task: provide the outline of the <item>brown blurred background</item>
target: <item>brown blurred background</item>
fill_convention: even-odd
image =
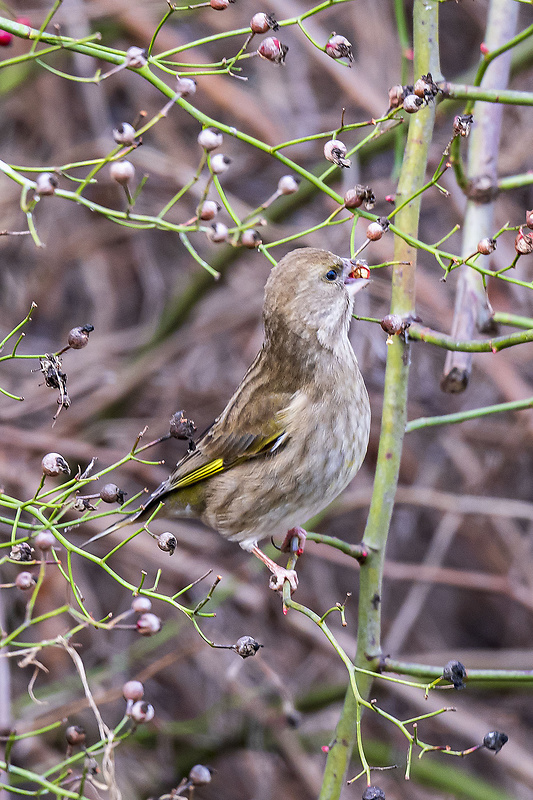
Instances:
[[[261,343],[260,310],[269,264],[258,252],[211,244],[200,233],[192,240],[203,257],[223,272],[220,282],[206,277],[172,232],[128,230],[61,198],[43,198],[36,211],[36,225],[46,247],[39,251],[28,236],[0,237],[0,334],[5,335],[38,303],[20,352],[57,352],[73,325],[94,324],[88,348],[63,357],[72,404],[51,428],[57,397],[24,360],[1,365],[1,386],[26,397],[22,404],[0,396],[0,483],[19,498],[31,497],[39,483],[41,456],[52,449],[83,469],[94,455],[100,468],[123,456],[146,425],[150,439],[166,433],[170,416],[183,407],[202,431],[223,407]],[[279,600],[267,590],[267,572],[235,546],[196,524],[171,524],[180,546],[171,560],[148,538],[138,537],[120,552],[120,572],[135,583],[143,569],[151,579],[162,566],[161,591],[175,592],[210,569],[224,577],[213,601],[218,615],[203,626],[213,641],[228,644],[249,633],[265,645],[259,656],[241,663],[232,652],[208,649],[184,618],[158,607],[166,625],[158,636],[140,641],[134,631],[85,631],[77,637],[94,695],[109,726],[123,714],[122,683],[131,677],[143,680],[157,720],[116,753],[124,798],[156,797],[170,790],[198,760],[216,768],[212,784],[196,791],[201,800],[261,800],[316,797],[325,758],[320,748],[331,740],[346,681],[346,671],[318,630],[294,612],[282,618]],[[438,666],[458,657],[467,667],[533,668],[532,411],[524,411],[407,435],[390,538],[383,601],[385,653]],[[349,71],[313,48],[295,26],[281,31],[280,39],[290,47],[285,68],[254,58],[243,63],[248,82],[222,76],[199,76],[195,104],[207,114],[271,144],[339,126],[343,106],[349,123],[379,116],[388,108],[388,88],[400,80],[400,55],[392,2],[363,0],[334,7],[307,22],[319,42],[336,30],[353,42],[355,62]],[[461,762],[433,754],[414,766],[412,783],[403,782],[404,741],[395,728],[373,717],[364,723],[370,762],[401,766],[378,777],[389,798],[486,797],[476,779],[489,780],[502,798],[533,799],[532,705],[525,691],[474,689],[422,699],[422,693],[376,682],[375,695],[390,712],[406,719],[447,704],[458,709],[423,725],[423,739],[460,749],[478,742],[489,729],[505,730],[511,741],[496,758],[484,750]],[[156,114],[166,100],[136,74],[126,70],[98,85],[65,81],[33,64],[0,71],[0,153],[9,164],[50,167],[104,155],[113,147],[111,130],[118,123]],[[462,396],[445,395],[438,389],[445,351],[413,344],[409,419],[533,396],[531,345],[475,358],[471,385]],[[199,162],[198,123],[177,106],[149,132],[131,158],[139,177],[149,175],[135,209],[155,214],[194,173]],[[371,490],[379,433],[386,344],[380,326],[355,321],[351,334],[372,401],[373,423],[369,452],[359,476],[315,528],[356,543],[362,537]],[[87,727],[89,741],[98,733],[68,656],[50,647],[39,656],[50,672],[37,678],[36,693],[47,705],[32,704],[26,692],[32,669],[11,670],[13,718],[21,729],[63,717]],[[155,26],[168,7],[164,0],[65,0],[55,19],[65,35],[80,37],[98,29],[109,47],[147,46]],[[353,592],[347,606],[348,628],[332,625],[349,653],[354,651],[358,566],[332,550],[311,543],[299,565],[299,600],[321,613]],[[461,82],[473,74],[483,36],[487,2],[441,3],[441,60],[445,79]],[[300,13],[312,4],[270,0],[260,8],[248,0],[238,0],[222,15],[207,8],[174,15],[159,34],[156,53],[226,29],[245,27],[258,9],[282,18]],[[256,207],[273,192],[285,171],[280,163],[227,136],[222,148],[233,160],[221,183],[241,215]],[[359,182],[371,185],[378,199],[376,213],[389,213],[384,197],[395,192],[393,137],[367,150],[333,184],[341,192]],[[418,278],[418,313],[427,325],[448,332],[456,282],[455,273],[443,284],[437,263],[422,253]],[[530,108],[506,108],[499,167],[502,176],[532,169]],[[465,201],[449,172],[443,181],[451,196],[428,192],[422,203],[421,238],[434,243],[462,219]],[[80,560],[75,573],[94,618],[127,610],[131,597],[99,570]],[[263,231],[265,242],[314,226],[335,208],[326,198],[293,196],[282,217]],[[152,452],[169,466],[127,465],[113,479],[129,493],[156,486],[185,449],[173,439]],[[64,744],[60,733],[17,744],[12,758],[34,769],[53,764]],[[357,304],[357,314],[381,317],[388,312],[390,273],[382,268]],[[494,284],[489,291],[494,308],[532,316],[533,293],[509,284]],[[526,187],[497,197],[496,226],[521,223],[533,195]],[[0,229],[24,229],[17,185],[0,174]],[[439,108],[429,165],[435,167],[451,134],[451,121],[460,108],[448,102]],[[349,254],[349,227],[339,225],[295,241]],[[183,56],[187,61],[207,62],[233,55],[244,36],[196,48]],[[124,194],[104,169],[87,195],[98,202],[124,208]],[[88,78],[97,66],[85,56],[63,54],[50,61],[57,68]],[[314,141],[290,149],[287,154],[310,170],[322,163],[322,143]],[[65,602],[65,581],[51,569],[40,600],[45,608]],[[203,180],[168,215],[182,223],[194,215]],[[501,269],[513,260],[513,238],[502,237],[490,265]],[[366,250],[371,264],[392,259],[392,235]],[[531,89],[531,50],[512,79],[512,89]],[[50,6],[35,1],[16,8],[38,27]],[[16,625],[25,609],[12,593],[6,600],[6,626]],[[44,624],[37,635],[51,639],[67,629],[62,617]],[[519,261],[517,278],[533,280],[533,258]],[[204,596],[208,580],[184,597],[191,606]],[[361,783],[346,788],[342,797],[360,797]],[[449,239],[449,249],[460,252],[460,233]],[[26,43],[15,41],[8,55],[25,52]],[[168,521],[153,524],[154,531],[168,530]],[[78,543],[98,530],[87,526]],[[276,259],[294,245],[274,249]],[[363,134],[346,135],[349,147]],[[530,23],[525,8],[520,27]]]

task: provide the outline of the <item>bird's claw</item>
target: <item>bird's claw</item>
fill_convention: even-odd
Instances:
[[[295,570],[288,570],[282,567],[278,567],[276,571],[270,577],[269,588],[282,594],[285,581],[288,581],[290,585],[291,594],[298,588],[298,578]]]
[[[279,549],[285,553],[293,553],[298,556],[302,555],[304,551],[304,547],[306,539],[306,531],[300,527],[294,527],[288,531]]]

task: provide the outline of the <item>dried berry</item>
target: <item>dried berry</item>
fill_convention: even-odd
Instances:
[[[523,232],[523,226],[521,226],[515,239],[515,243],[514,244],[516,252],[520,255],[525,255],[533,253],[533,235]]]
[[[47,172],[39,174],[36,179],[35,193],[39,196],[50,196],[54,194],[59,185],[58,178],[53,173]]]
[[[70,746],[81,745],[85,744],[86,734],[84,728],[78,725],[71,725],[66,729],[65,733],[65,737],[67,742]]]
[[[169,532],[165,532],[158,536],[157,540],[157,544],[160,550],[164,552],[168,552],[172,556],[178,544],[177,540],[175,536]]]
[[[258,643],[252,636],[242,636],[237,640],[236,644],[232,646],[232,649],[244,659],[255,655],[257,652],[263,645]]]
[[[347,190],[344,196],[344,203],[346,208],[351,209],[357,208],[361,206],[363,202],[362,196],[358,194],[356,188]]]
[[[170,427],[169,431],[171,436],[178,439],[189,440],[193,437],[197,429],[193,421],[186,418],[184,410],[180,410],[173,415],[170,420]]]
[[[395,314],[389,314],[384,317],[380,322],[382,328],[389,336],[401,333],[404,329],[404,319],[401,315]]]
[[[280,28],[276,20],[273,15],[270,15],[263,12],[258,12],[251,18],[250,25],[251,31],[256,34],[266,33],[270,29],[276,31]]]
[[[362,800],[385,800],[385,793],[380,787],[374,786],[367,786],[362,795]]]
[[[496,248],[497,241],[493,238],[485,237],[478,242],[477,248],[477,252],[484,255],[488,255],[492,253]]]
[[[262,42],[257,51],[258,54],[263,58],[277,64],[284,64],[286,55],[289,48],[283,44],[275,37],[267,37]]]
[[[389,111],[402,105],[403,101],[405,95],[403,86],[398,84],[390,88],[388,93],[389,99]]]
[[[327,160],[341,167],[349,167],[351,163],[350,160],[345,157],[347,152],[346,146],[342,141],[335,139],[327,141],[324,147],[324,155]]]
[[[533,210],[528,210],[530,211],[526,211],[526,226],[531,229],[533,229]]]
[[[289,195],[295,193],[299,187],[300,179],[295,177],[291,175],[286,175],[281,177],[278,183],[277,191],[282,195]]]
[[[94,330],[94,326],[90,324],[89,324],[71,329],[68,335],[68,346],[73,349],[81,349],[87,345],[89,340],[89,334]]]
[[[209,784],[211,780],[211,770],[207,767],[201,764],[197,764],[191,768],[188,778],[192,785],[196,786]]]
[[[403,109],[408,113],[414,113],[418,112],[423,104],[423,100],[419,97],[414,94],[408,94],[403,100]]]
[[[133,611],[140,614],[145,613],[151,610],[152,604],[151,600],[148,597],[140,596],[135,598],[132,602],[131,607]]]
[[[25,562],[33,560],[33,548],[26,542],[20,542],[20,543],[13,545],[10,552],[10,559],[20,562]]]
[[[234,3],[236,0],[210,0],[210,6],[215,10],[224,10],[228,7],[230,3]]]
[[[42,460],[41,465],[43,474],[47,476],[56,476],[61,473],[70,474],[70,469],[67,462],[60,454],[51,452],[45,455]]]
[[[18,589],[25,591],[30,589],[34,587],[36,580],[32,573],[25,571],[18,574],[15,580],[15,584]]]
[[[126,51],[126,55],[125,66],[131,68],[138,69],[143,67],[147,65],[146,52],[144,49],[138,47],[132,46]]]
[[[144,636],[150,636],[158,632],[161,628],[161,619],[153,613],[148,612],[141,615],[138,619],[136,625],[137,631]]]
[[[113,483],[109,483],[104,486],[100,491],[99,495],[103,502],[110,503],[118,502],[122,505],[124,502],[124,498],[126,493]]]
[[[138,724],[148,722],[152,720],[155,714],[154,706],[144,701],[140,700],[134,703],[130,711],[130,716],[133,721]]]
[[[136,132],[132,125],[126,122],[123,122],[113,129],[113,135],[114,141],[118,144],[131,145],[135,144]]]
[[[215,217],[220,209],[220,205],[216,202],[211,200],[207,200],[202,203],[198,210],[198,217],[202,220],[206,221],[211,220]]]
[[[432,77],[431,72],[426,75],[422,75],[415,83],[413,89],[414,94],[422,99],[427,103],[438,95],[439,89]]]
[[[372,241],[376,241],[382,238],[383,233],[387,231],[389,226],[389,221],[385,218],[379,218],[375,221],[370,223],[367,228],[366,234],[367,238]]]
[[[217,175],[226,172],[232,160],[227,156],[223,154],[215,154],[211,159],[210,163],[212,172]]]
[[[484,747],[497,753],[501,750],[504,745],[508,740],[508,737],[505,733],[496,731],[491,731],[484,736],[483,743]]]
[[[466,138],[469,134],[471,126],[473,122],[473,114],[467,114],[465,115],[456,115],[454,119],[453,126],[454,135],[456,136],[459,135]]]
[[[248,229],[243,231],[241,237],[241,241],[242,245],[252,250],[262,244],[262,240],[261,236],[257,230],[253,229]]]
[[[445,666],[443,670],[443,678],[451,682],[456,690],[464,689],[465,685],[465,679],[467,674],[466,669],[460,661],[456,660],[450,660]]]
[[[325,47],[325,53],[334,59],[339,59],[344,57],[348,58],[350,62],[353,61],[352,45],[343,35],[332,34]]]
[[[198,143],[208,152],[210,152],[221,146],[223,142],[223,136],[221,132],[213,128],[205,128],[198,134]]]

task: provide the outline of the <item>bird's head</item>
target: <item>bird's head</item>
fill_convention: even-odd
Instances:
[[[354,263],[349,259],[340,257],[330,252],[315,248],[301,248],[288,253],[272,270],[266,284],[263,314],[266,335],[271,337],[282,331],[288,331],[310,341],[318,339],[321,345],[334,350],[340,340],[346,336],[352,312],[355,294],[370,282],[367,278],[354,277]]]

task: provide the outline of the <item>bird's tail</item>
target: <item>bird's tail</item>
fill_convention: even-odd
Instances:
[[[145,508],[141,507],[138,511],[131,515],[127,515],[114,524],[110,526],[103,531],[95,535],[82,544],[83,547],[96,541],[134,522],[142,517]]]

